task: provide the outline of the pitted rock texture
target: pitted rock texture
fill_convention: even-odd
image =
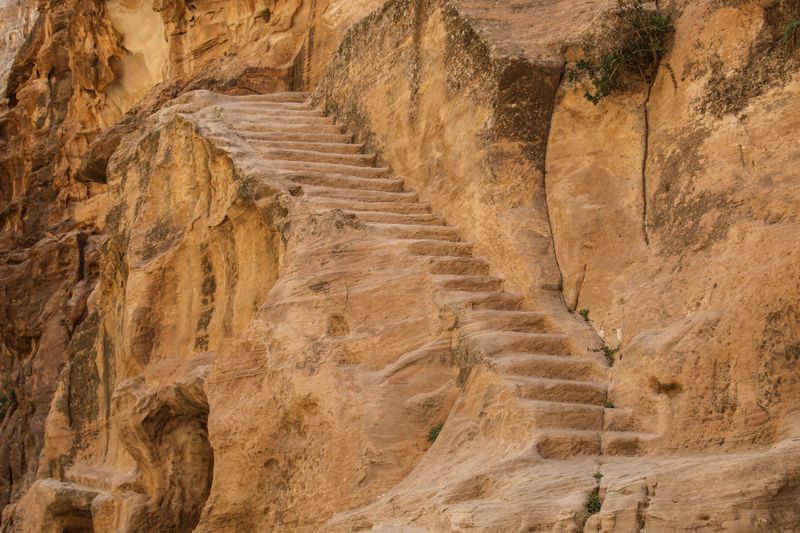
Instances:
[[[72,0],[18,4],[9,21],[21,29],[2,52],[10,64],[0,143],[0,395],[0,527],[4,532],[127,531],[465,531],[796,531],[800,525],[800,426],[796,369],[798,271],[796,137],[797,49],[779,44],[786,22],[800,17],[800,6],[789,0],[738,2],[660,2],[654,7],[674,13],[677,27],[652,85],[630,81],[596,107],[583,98],[584,87],[563,76],[570,65],[607,37],[615,2],[442,0],[168,2]]]

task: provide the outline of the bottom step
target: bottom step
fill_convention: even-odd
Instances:
[[[568,459],[572,457],[588,455],[625,456],[638,456],[646,454],[657,436],[652,434],[627,432],[602,432],[586,430],[552,429],[545,429],[537,433],[536,444],[537,451],[545,459]]]

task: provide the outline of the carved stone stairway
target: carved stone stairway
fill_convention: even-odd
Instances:
[[[440,306],[449,308],[458,316],[460,346],[492,367],[519,397],[535,432],[531,437],[542,457],[564,459],[577,455],[635,455],[641,453],[654,435],[631,432],[631,411],[607,407],[607,367],[595,359],[577,355],[568,335],[555,331],[545,314],[522,310],[523,297],[503,290],[503,279],[491,275],[487,260],[473,255],[472,245],[462,242],[459,232],[438,215],[386,167],[378,166],[376,154],[369,154],[325,114],[309,105],[306,93],[280,93],[260,96],[220,97],[215,107],[222,125],[244,141],[293,187],[291,191],[318,210],[339,210],[358,221],[369,231],[396,240],[415,254],[427,257],[427,268],[437,291],[434,297]]]

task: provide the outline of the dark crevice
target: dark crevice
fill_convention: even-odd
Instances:
[[[644,123],[643,142],[643,154],[641,168],[642,198],[643,203],[642,214],[642,224],[644,241],[646,245],[650,244],[647,220],[648,199],[647,196],[647,165],[649,154],[649,118],[648,105],[651,97],[653,82],[648,85],[646,97],[643,104],[643,119]]]
[[[549,147],[549,133],[544,142],[543,153],[542,157],[544,162],[543,169],[543,178],[542,182],[544,198],[545,200],[544,204],[548,226],[549,227],[554,259],[558,274],[558,292],[563,305],[569,311],[569,307],[564,296],[564,275],[559,261],[556,243],[556,237],[550,211],[549,198],[547,187],[547,151]],[[552,119],[556,106],[558,89],[552,99],[552,104],[549,113],[550,120],[548,130],[552,127]],[[561,87],[566,73],[566,64],[563,64],[556,87]]]

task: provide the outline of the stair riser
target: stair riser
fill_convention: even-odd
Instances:
[[[386,169],[335,164],[317,163],[299,161],[271,160],[271,166],[289,171],[300,172],[306,171],[313,172],[336,174],[365,178],[390,178],[389,173]]]
[[[352,200],[363,202],[378,202],[383,203],[387,202],[410,203],[414,204],[417,200],[416,194],[393,193],[339,189],[313,189],[306,187],[305,192],[306,196],[312,197],[333,199]]]
[[[479,336],[469,339],[470,345],[488,355],[513,352],[524,352],[536,354],[568,355],[572,352],[568,339],[560,335],[540,334],[533,333],[529,334],[508,332],[508,335],[491,335]]]
[[[441,225],[445,222],[441,218],[430,214],[403,214],[372,212],[361,212],[345,211],[353,215],[362,222],[368,222],[390,224],[427,225]]]
[[[304,126],[312,128],[335,126],[333,120],[327,117],[301,116],[290,116],[292,115],[278,116],[260,115],[257,113],[242,113],[240,114],[228,114],[226,118],[237,128],[251,128],[281,126]]]
[[[550,459],[568,459],[575,456],[596,455],[600,453],[601,447],[599,435],[594,438],[588,438],[581,436],[545,436],[540,438],[537,447],[539,453],[543,458]]]
[[[475,258],[447,258],[439,260],[432,261],[429,267],[429,272],[434,275],[488,275],[490,270],[488,264]]]
[[[362,179],[343,177],[293,176],[286,178],[290,181],[297,184],[344,189],[385,192],[402,192],[404,184],[400,181],[371,179]]]
[[[500,331],[517,332],[528,333],[545,332],[551,328],[546,318],[534,316],[528,317],[500,317],[470,316],[467,325],[476,329],[488,329]]]
[[[315,133],[301,132],[257,132],[239,132],[240,136],[252,144],[262,141],[270,142],[274,141],[283,142],[306,142],[340,144],[350,142],[351,136],[343,134]]]
[[[325,153],[347,155],[357,155],[361,153],[364,145],[340,143],[313,142],[291,141],[271,141],[249,140],[250,144],[259,149],[267,150],[271,150],[275,149],[279,150],[283,149],[290,150],[302,150]]]
[[[463,279],[435,280],[437,286],[445,290],[462,291],[489,292],[501,291],[503,286],[503,281],[499,279],[487,278],[485,279]]]
[[[357,202],[319,197],[310,197],[306,199],[311,201],[320,208],[339,209],[346,211],[372,211],[376,213],[403,214],[428,214],[429,209],[426,205],[417,203],[405,203],[391,202],[387,203],[377,202],[369,203]]]
[[[227,117],[247,121],[256,121],[262,119],[266,120],[279,121],[285,119],[295,119],[299,118],[308,119],[325,119],[326,123],[333,123],[333,120],[327,117],[320,111],[311,108],[299,106],[295,107],[289,107],[272,104],[268,105],[264,104],[258,105],[239,105],[235,106],[227,104],[220,107]]]
[[[237,123],[232,125],[234,130],[245,134],[254,133],[268,134],[273,133],[292,133],[315,134],[343,134],[342,127],[335,125],[312,125],[290,124],[266,123]]]
[[[423,239],[440,240],[454,242],[458,242],[460,239],[459,234],[450,228],[442,228],[433,226],[425,227],[395,225],[391,226],[385,226],[377,224],[368,224],[368,227],[379,233],[395,238],[402,239],[416,240]]]
[[[482,309],[497,310],[515,310],[519,308],[521,304],[521,298],[510,296],[502,296],[498,295],[486,296],[477,295],[473,297],[468,296],[458,300],[448,302],[448,306],[460,308],[466,310]]]
[[[408,245],[410,251],[418,255],[429,256],[458,256],[462,257],[471,255],[472,251],[472,246],[462,243],[454,243],[443,241],[428,241],[424,242],[413,242]]]
[[[552,379],[561,379],[594,381],[605,378],[596,364],[570,361],[571,357],[564,357],[565,361],[556,361],[549,359],[535,359],[505,362],[492,359],[497,371],[505,374]]]
[[[603,419],[602,409],[591,410],[571,409],[560,408],[559,404],[554,404],[554,408],[551,411],[544,408],[538,408],[530,414],[530,420],[534,427],[538,429],[555,429],[588,430],[600,431],[602,429]]]
[[[265,149],[260,152],[262,156],[268,159],[314,163],[368,167],[372,166],[374,162],[374,156],[362,155],[331,154],[322,152],[300,151],[273,149]]]
[[[574,384],[566,384],[560,383],[553,385],[541,385],[535,384],[520,385],[517,389],[519,394],[526,399],[541,401],[547,401],[567,403],[583,403],[591,405],[603,405],[606,399],[606,392],[590,387],[586,387]]]

